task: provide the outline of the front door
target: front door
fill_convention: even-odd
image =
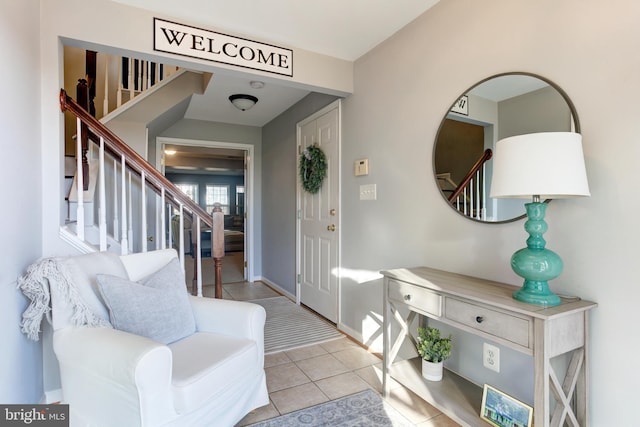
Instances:
[[[339,166],[339,104],[332,104],[331,106],[305,120],[298,125],[298,153],[301,154],[306,147],[315,144],[324,152],[327,162],[327,175],[319,191],[315,194],[310,194],[302,188],[300,177],[298,175],[298,221],[299,225],[298,240],[298,277],[300,301],[332,322],[338,322],[339,277],[338,273],[339,261]]]

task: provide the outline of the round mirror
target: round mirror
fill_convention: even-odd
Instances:
[[[488,78],[464,92],[453,104],[443,119],[436,138],[433,157],[435,177],[444,200],[458,213],[475,221],[494,223],[504,223],[522,218],[526,215],[523,201],[515,199],[496,199],[488,197],[490,193],[493,150],[497,141],[506,137],[537,132],[567,131],[580,132],[578,118],[572,103],[564,92],[555,84],[541,77],[526,73],[507,73]]]

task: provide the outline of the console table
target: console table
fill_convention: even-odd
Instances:
[[[587,426],[588,382],[588,312],[598,304],[576,298],[564,298],[559,306],[545,307],[523,303],[512,299],[512,292],[518,288],[511,285],[424,267],[384,271],[383,382],[383,395],[388,395],[388,376],[392,377],[460,424],[467,426],[488,426],[480,417],[483,388],[446,369],[441,382],[430,382],[421,377],[420,358],[395,361],[403,343],[407,338],[415,345],[415,336],[409,327],[417,315],[436,320],[533,356],[534,372],[534,423],[536,427],[571,425],[576,426]],[[552,367],[551,358],[571,352],[570,362],[562,380]],[[392,324],[395,320],[401,331],[392,337]],[[399,311],[401,307],[410,309],[404,318]],[[556,402],[555,409],[551,410],[552,397]]]

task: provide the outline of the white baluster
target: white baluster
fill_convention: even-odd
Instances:
[[[173,226],[171,214],[172,208],[171,204],[167,204],[168,216],[170,220],[169,221],[169,233],[168,247],[171,248],[173,247]]]
[[[476,173],[476,211],[475,218],[480,219],[481,217],[481,211],[480,182],[480,171],[479,169]]]
[[[488,192],[486,181],[486,162],[482,167],[482,175],[483,189],[482,193],[483,197],[482,204],[483,207],[482,212],[482,220],[486,222],[487,208],[487,190]]]
[[[76,173],[77,209],[76,216],[77,214],[76,235],[82,240],[84,240],[85,222],[84,213],[83,190],[84,185],[83,178],[82,155],[82,123],[79,117],[77,120],[76,147],[76,161],[77,169]]]
[[[149,89],[151,86],[151,63],[150,61],[146,61],[146,70],[147,74],[146,79],[147,83],[146,85],[146,89]]]
[[[468,206],[467,199],[467,188],[466,185],[463,191],[463,199],[462,197],[463,203],[463,211],[464,215],[467,215]]]
[[[118,191],[117,178],[118,180],[117,171],[117,161],[114,157],[113,164],[113,214],[114,218],[113,223],[113,236],[115,241],[119,241],[119,232],[118,211]]]
[[[179,208],[179,240],[178,245],[180,257],[180,262],[183,272],[185,271],[185,262],[184,255],[185,251],[184,244],[184,212],[183,205],[184,204],[180,203]]]
[[[129,252],[133,252],[133,227],[132,222],[133,224],[132,205],[132,177],[131,172],[128,172],[128,227],[127,232],[128,236]]]
[[[147,76],[148,72],[147,67],[148,61],[142,61],[141,59],[141,80],[142,84],[140,87],[140,91],[142,92],[146,90],[147,88]]]
[[[129,62],[128,73],[128,84],[129,100],[133,99],[135,95],[134,90],[134,62],[133,58],[128,58]]]
[[[165,223],[166,219],[164,205],[165,207],[165,188],[163,187],[161,188],[160,217],[160,235],[161,243],[160,249],[167,249],[166,240],[166,225]]]
[[[104,90],[103,111],[102,116],[108,115],[109,110],[109,94],[108,90],[109,86],[109,62],[110,56],[105,53],[105,67],[104,86]]]
[[[126,186],[126,160],[124,154],[121,157],[121,165],[122,169],[121,174],[121,186],[122,190],[121,197],[121,212],[122,226],[121,230],[122,234],[121,247],[121,254],[125,256],[128,252],[129,244],[127,236],[127,209]]]
[[[147,214],[146,191],[146,181],[145,172],[143,169],[141,172],[141,218],[142,222],[140,234],[141,238],[141,247],[142,252],[147,252]]]
[[[473,218],[474,216],[475,200],[474,183],[474,179],[472,178],[468,184],[469,188],[470,197],[469,210],[469,216]]]
[[[99,217],[99,229],[100,251],[107,251],[107,242],[106,205],[105,173],[104,154],[104,139],[100,136],[99,159],[99,196],[100,200]]]
[[[123,57],[118,57],[118,71],[117,96],[116,102],[117,104],[117,108],[119,108],[122,104],[122,94],[123,84],[122,67],[122,63]]]
[[[203,297],[202,290],[202,269],[201,252],[202,254],[201,245],[201,231],[200,220],[199,216],[194,214],[194,221],[196,221],[196,230],[197,238],[196,236],[197,246],[196,256],[197,272],[197,297]]]
[[[136,76],[138,93],[139,92],[141,92],[142,88],[142,81],[143,65],[141,60],[136,60],[136,62],[138,65],[138,72]]]

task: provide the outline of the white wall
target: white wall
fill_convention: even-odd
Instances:
[[[0,359],[0,402],[7,404],[14,403],[38,403],[43,394],[41,344],[29,341],[20,331],[19,326],[22,312],[27,305],[27,300],[17,288],[16,278],[24,273],[27,266],[41,256],[41,219],[42,197],[41,180],[40,121],[39,44],[39,2],[35,0],[1,0],[0,5],[0,52],[9,62],[0,68],[0,79],[3,83],[4,100],[0,105],[0,145],[2,149],[4,162],[0,172],[4,205],[0,237],[3,247],[0,262],[0,338],[2,348]]]
[[[455,214],[441,198],[431,171],[433,143],[441,117],[463,89],[491,75],[511,71],[529,71],[551,79],[564,89],[575,104],[582,128],[587,168],[592,197],[553,201],[546,214],[550,229],[545,235],[549,247],[561,255],[565,263],[564,273],[550,284],[555,291],[579,296],[600,303],[591,316],[591,426],[633,425],[639,376],[634,368],[640,347],[640,335],[631,328],[640,291],[637,285],[637,217],[640,201],[635,195],[640,173],[638,166],[640,124],[630,104],[640,92],[640,56],[638,52],[640,5],[633,0],[608,2],[495,0],[490,2],[460,0],[439,2],[434,8],[355,63],[355,93],[343,102],[343,168],[342,267],[351,271],[365,270],[373,273],[386,268],[425,265],[517,284],[521,280],[509,269],[510,255],[525,244],[524,222],[502,225],[478,224]],[[379,320],[382,297],[380,280],[364,281],[344,278],[342,319],[349,327],[362,331]],[[358,185],[366,183],[377,183],[378,201],[358,201]],[[370,176],[354,178],[352,168],[354,159],[370,158]]]

